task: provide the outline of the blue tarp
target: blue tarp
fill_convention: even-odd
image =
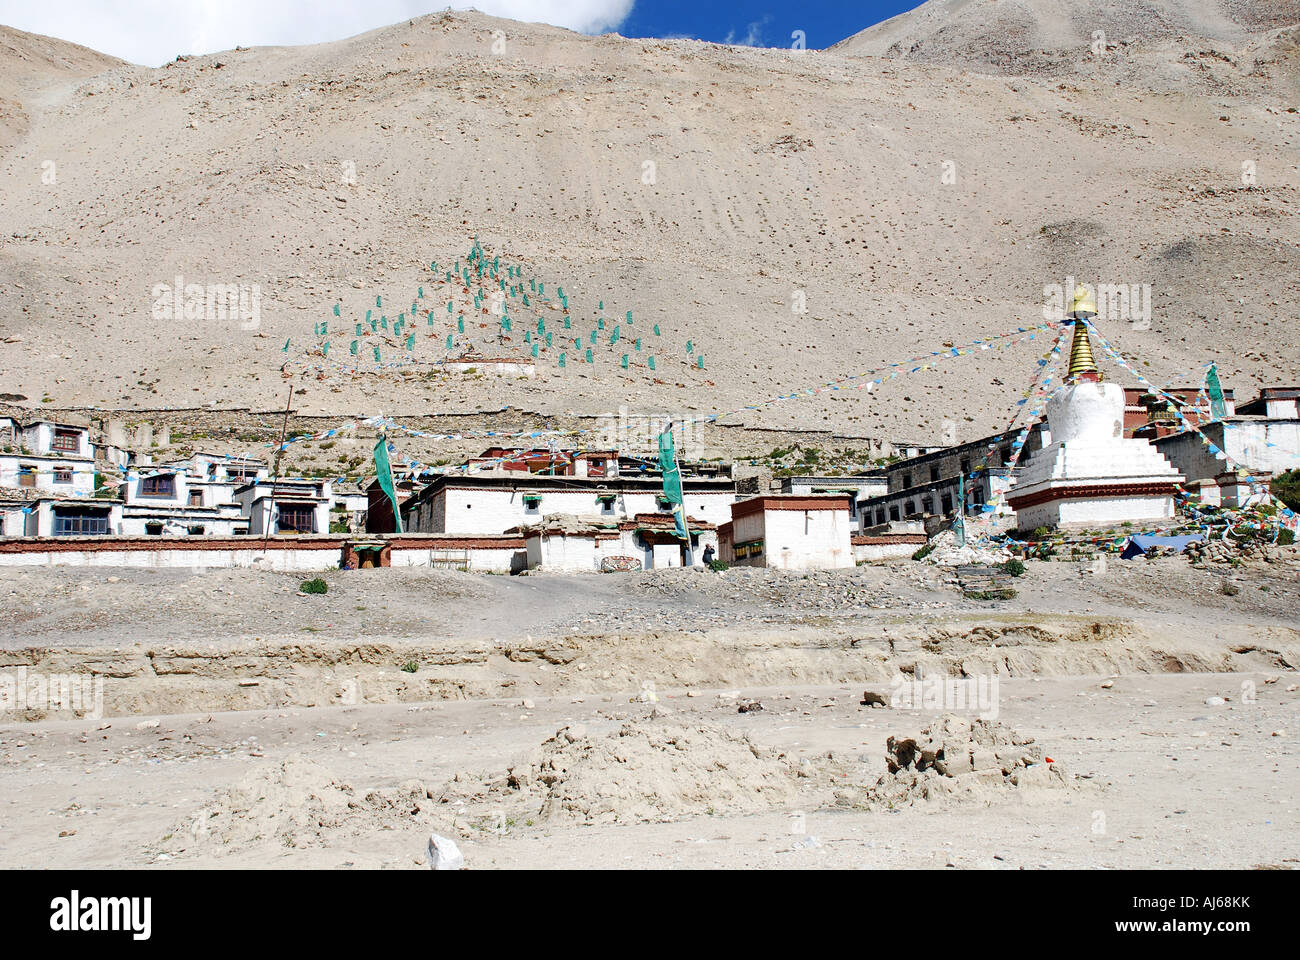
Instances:
[[[1121,559],[1130,559],[1138,555],[1143,555],[1150,547],[1157,546],[1163,548],[1168,548],[1180,553],[1184,551],[1188,544],[1203,541],[1204,535],[1179,536],[1132,535],[1121,554]]]

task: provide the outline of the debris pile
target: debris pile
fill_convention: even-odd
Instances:
[[[918,800],[953,799],[991,799],[995,793],[1011,789],[1062,788],[1073,782],[1062,765],[1045,756],[1032,738],[1020,736],[999,721],[944,715],[915,736],[891,736],[887,742],[887,771],[867,793],[868,805],[898,806]]]
[[[1228,565],[1245,561],[1255,560],[1272,563],[1285,559],[1288,554],[1295,555],[1293,550],[1253,538],[1240,541],[1224,538],[1189,544],[1184,552],[1189,561],[1194,564],[1206,563]]]
[[[944,566],[983,564],[998,564],[1010,559],[1011,555],[1006,549],[988,544],[977,544],[972,537],[968,537],[966,546],[958,547],[956,535],[952,530],[945,530],[932,537],[928,543],[929,550],[922,559],[927,563]]]
[[[541,744],[527,761],[510,768],[504,777],[489,781],[459,773],[442,798],[443,802],[519,804],[527,808],[520,816],[591,823],[662,822],[698,814],[753,813],[795,802],[797,769],[783,753],[755,745],[747,738],[718,728],[628,722],[606,736],[592,736],[580,723],[563,727]]]

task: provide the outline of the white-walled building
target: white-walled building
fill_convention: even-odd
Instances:
[[[654,513],[618,520],[595,516],[554,516],[519,530],[526,542],[528,567],[561,572],[605,572],[613,570],[643,570],[702,565],[704,551],[711,545],[716,554],[718,548],[717,527],[698,518],[687,517],[690,546],[676,536],[672,515]]]
[[[248,534],[252,536],[264,536],[269,529],[271,535],[324,534],[329,532],[329,515],[332,498],[330,481],[317,479],[282,479],[277,481],[259,480],[242,485],[235,490],[235,500],[240,506],[242,515],[248,520]]]
[[[457,476],[448,474],[437,478],[403,505],[403,529],[412,533],[494,534],[538,523],[555,515],[592,516],[611,521],[624,520],[647,514],[671,514],[670,505],[662,499],[662,482],[657,478],[627,478],[605,479],[591,477],[495,474]],[[682,484],[686,513],[716,527],[730,518],[730,508],[735,499],[734,482],[728,479],[683,479]]]
[[[2,536],[7,537],[47,537],[108,536],[120,533],[123,506],[120,501],[85,498],[63,498],[55,496],[38,496],[28,501],[0,500],[0,515],[3,519]]]
[[[95,465],[88,427],[45,420],[29,422],[25,425],[12,418],[0,418],[0,487],[43,491],[59,497],[91,497],[95,488]]]
[[[853,525],[849,518],[850,495],[846,494],[818,495],[782,495],[758,496],[732,504],[730,521],[720,527],[718,533],[720,557],[725,562],[738,565],[787,569],[824,569],[856,566],[852,541]]]

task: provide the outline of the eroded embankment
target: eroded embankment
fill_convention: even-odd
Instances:
[[[651,685],[662,690],[701,688],[886,682],[898,675],[957,676],[1030,676],[1181,672],[1226,672],[1292,669],[1300,662],[1300,629],[1239,625],[1205,636],[1167,625],[1082,617],[1009,616],[910,622],[902,625],[798,626],[752,632],[728,631],[600,634],[506,642],[483,639],[424,641],[373,639],[362,642],[265,638],[182,643],[140,648],[32,648],[0,652],[0,682],[28,684],[28,697],[5,705],[4,719],[38,720],[67,713],[43,708],[31,684],[69,676],[102,681],[102,715],[165,714],[304,706],[637,692]]]

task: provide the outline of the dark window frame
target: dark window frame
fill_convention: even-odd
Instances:
[[[278,504],[276,523],[277,532],[310,533],[315,533],[315,509],[308,505],[292,504]],[[292,524],[286,524],[286,519],[297,520]]]
[[[139,495],[143,497],[151,497],[171,499],[176,496],[176,474],[157,474],[149,476],[142,477],[140,482]]]

